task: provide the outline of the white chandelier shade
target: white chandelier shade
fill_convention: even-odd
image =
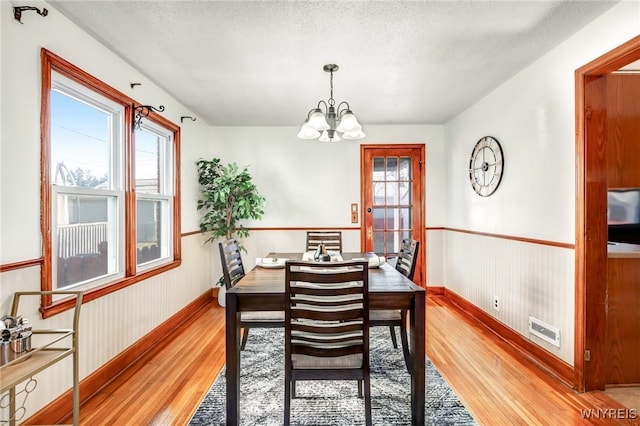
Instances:
[[[326,103],[324,100],[319,101],[317,107],[310,110],[297,136],[302,139],[318,139],[324,142],[336,142],[341,140],[340,134],[342,134],[342,138],[351,140],[356,139],[360,139],[365,137],[362,127],[351,110],[348,103],[344,101],[339,103],[336,108],[333,96],[333,73],[339,69],[338,65],[332,64],[328,64],[323,67],[324,71],[330,73],[330,97]]]
[[[297,136],[298,138],[303,139],[317,139],[321,135],[320,131],[316,130],[309,125],[309,121],[307,118],[301,127],[301,128]]]

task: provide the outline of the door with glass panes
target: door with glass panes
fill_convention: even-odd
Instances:
[[[422,286],[425,286],[425,269],[424,265],[426,245],[424,239],[424,155],[425,149],[423,143],[414,145],[361,145],[362,199],[363,212],[362,229],[362,246],[364,251],[376,253],[391,259],[396,256],[403,238],[410,238],[420,241],[418,261],[413,281]]]

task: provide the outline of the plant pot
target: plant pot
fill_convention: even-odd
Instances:
[[[220,306],[225,307],[226,305],[226,288],[225,286],[221,286],[220,288],[219,286],[218,297],[218,302]]]

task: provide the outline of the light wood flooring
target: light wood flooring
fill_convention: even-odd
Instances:
[[[624,407],[600,391],[579,394],[558,382],[513,350],[490,331],[464,316],[444,298],[429,297],[427,303],[427,354],[480,425],[527,425],[638,424],[639,420],[586,420],[581,417],[581,409],[620,409]],[[224,363],[224,309],[212,302],[179,330],[174,339],[148,353],[81,407],[81,425],[186,425]],[[72,423],[70,417],[63,422]]]

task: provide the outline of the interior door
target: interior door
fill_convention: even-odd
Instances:
[[[390,258],[396,256],[403,238],[411,238],[420,242],[418,261],[413,281],[425,287],[425,253],[426,247],[424,235],[424,157],[425,147],[423,143],[415,145],[361,145],[361,193],[363,213],[362,228],[362,250]]]

